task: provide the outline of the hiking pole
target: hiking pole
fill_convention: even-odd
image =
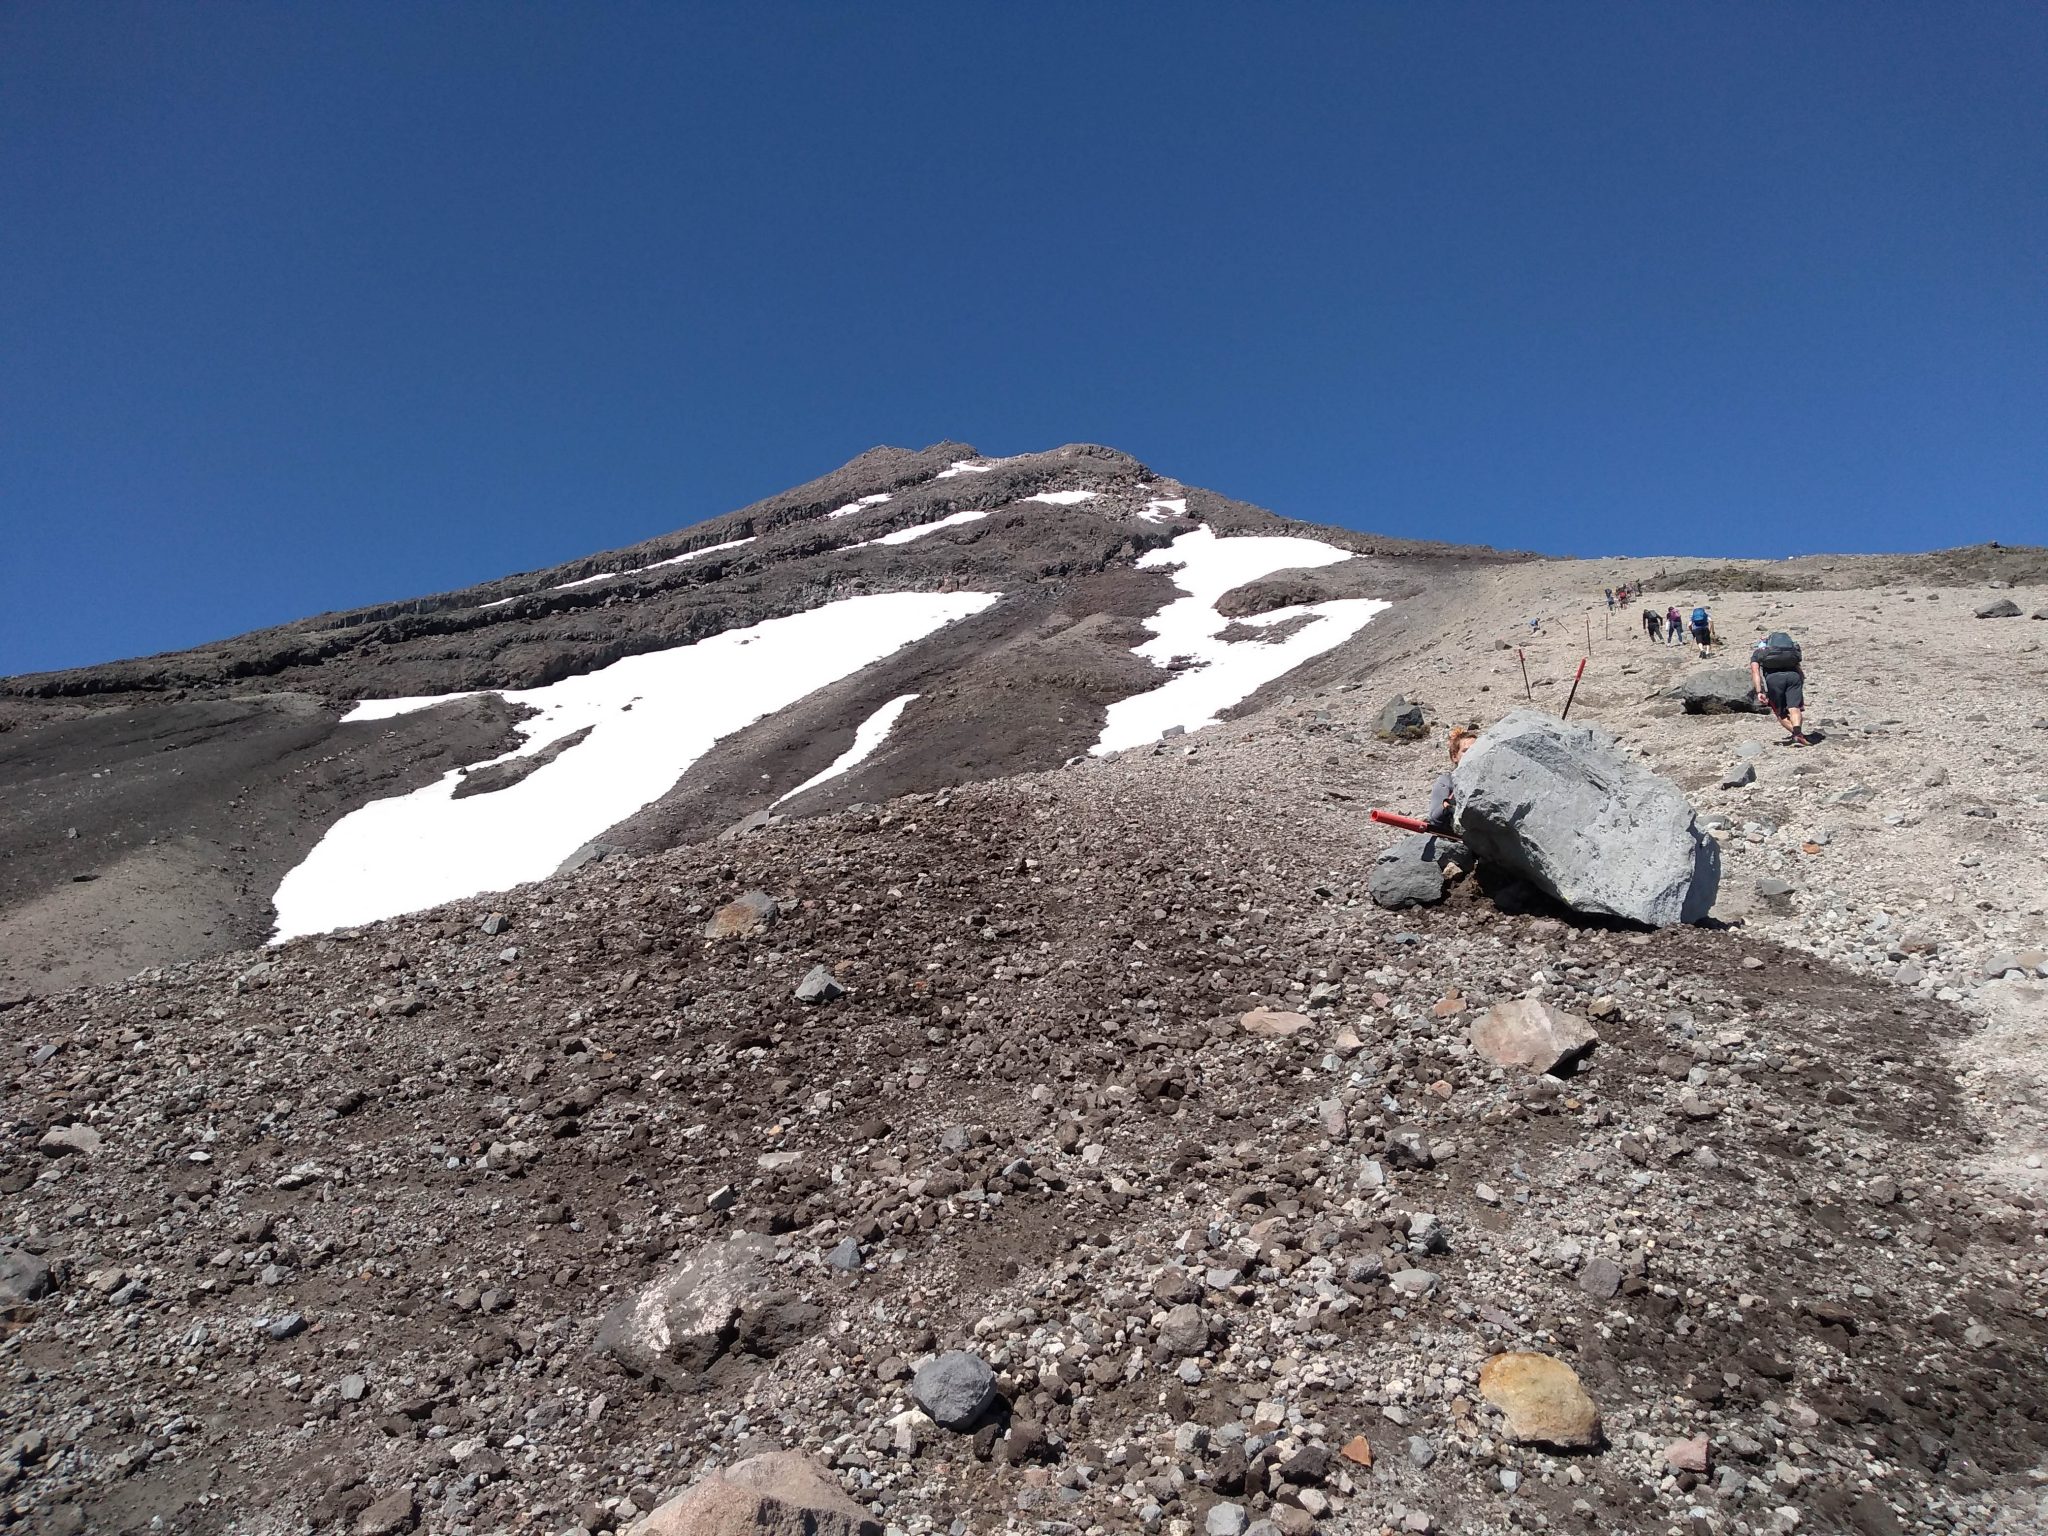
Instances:
[[[1520,663],[1525,685],[1525,698],[1533,703],[1533,696],[1526,666],[1526,660],[1522,649],[1518,647],[1516,652]]]
[[[1587,656],[1590,656],[1591,643],[1590,642],[1590,612],[1585,619],[1586,629],[1586,644],[1585,651]]]
[[[1582,659],[1574,678],[1567,700],[1560,717],[1561,720],[1568,718],[1569,711],[1576,694],[1579,683],[1587,664],[1587,659]]]

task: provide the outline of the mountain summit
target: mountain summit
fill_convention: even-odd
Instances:
[[[0,771],[16,807],[3,898],[9,986],[114,980],[147,964],[367,922],[522,883],[615,847],[642,852],[840,805],[1057,765],[1203,728],[1284,680],[1311,677],[1436,568],[1504,557],[1300,524],[1157,474],[1126,454],[1088,444],[1000,459],[948,442],[917,452],[879,447],[805,486],[641,544],[463,590],[316,617],[185,652],[6,681],[4,719],[17,729]]]

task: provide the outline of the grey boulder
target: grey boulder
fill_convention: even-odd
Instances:
[[[1679,700],[1686,714],[1708,714],[1758,712],[1753,679],[1746,668],[1717,668],[1691,674],[1670,690],[1667,696]]]
[[[1368,890],[1372,901],[1382,908],[1396,910],[1442,901],[1445,890],[1443,863],[1446,851],[1445,840],[1430,834],[1415,834],[1395,842],[1380,854],[1369,873]]]
[[[797,1000],[808,1005],[816,1005],[834,1001],[845,995],[845,989],[823,964],[813,966],[798,986],[794,994]]]
[[[13,1305],[35,1301],[49,1294],[54,1288],[54,1278],[49,1264],[39,1257],[17,1250],[0,1250],[0,1304]]]
[[[1425,739],[1429,731],[1421,707],[1398,694],[1382,708],[1375,724],[1375,733],[1380,739],[1389,741],[1404,740],[1409,741]]]
[[[613,1307],[599,1325],[595,1348],[629,1371],[680,1388],[696,1385],[704,1373],[736,1346],[754,1354],[771,1354],[815,1317],[816,1311],[775,1287],[773,1240],[758,1234],[741,1234],[728,1241],[704,1244],[683,1262]]]
[[[989,1366],[975,1353],[952,1349],[924,1362],[915,1372],[911,1391],[920,1408],[939,1426],[957,1431],[972,1428],[995,1398],[995,1377]]]
[[[1673,784],[1624,757],[1611,736],[1525,709],[1512,712],[1483,734],[1466,753],[1454,774],[1457,831],[1480,863],[1517,874],[1578,913],[1612,916],[1654,927],[1701,920],[1712,908],[1720,879],[1719,847],[1699,828],[1693,809]]]
[[[2023,613],[2017,603],[2008,598],[1995,601],[1979,607],[1975,611],[1975,617],[1982,619],[2020,617]]]

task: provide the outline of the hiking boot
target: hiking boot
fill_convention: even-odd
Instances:
[[[1794,731],[1791,737],[1791,744],[1798,747],[1807,747],[1813,745],[1812,740],[1801,731]]]

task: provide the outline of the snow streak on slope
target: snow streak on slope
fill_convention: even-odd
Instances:
[[[900,696],[887,702],[860,724],[850,747],[827,767],[778,798],[776,805],[789,800],[826,781],[846,773],[871,755],[887,736],[904,709],[920,695],[914,693]]]
[[[946,469],[939,472],[934,478],[940,480],[951,478],[968,473],[990,473],[996,467],[996,463],[980,463],[961,460],[954,462]]]
[[[1324,566],[1353,558],[1350,552],[1319,541],[1281,536],[1218,538],[1206,525],[1179,536],[1170,547],[1149,552],[1138,563],[1143,568],[1178,567],[1171,579],[1187,595],[1165,606],[1147,622],[1154,636],[1135,651],[1163,667],[1179,657],[1195,662],[1154,689],[1110,704],[1096,755],[1150,743],[1173,725],[1192,731],[1217,723],[1220,712],[1242,701],[1260,687],[1351,638],[1390,603],[1376,599],[1346,599],[1287,607],[1235,622],[1263,629],[1306,616],[1311,621],[1282,640],[1223,641],[1219,635],[1232,624],[1214,606],[1227,591],[1282,570]]]
[[[855,549],[880,545],[899,545],[908,543],[949,527],[959,526],[983,519],[989,515],[986,511],[971,510],[955,513],[929,523],[916,525],[850,546]]]
[[[754,536],[749,536],[696,549],[643,566],[616,572],[605,572],[555,585],[543,590],[564,591],[674,565],[686,563],[716,553],[738,548],[754,542]],[[514,597],[496,600],[478,605],[482,608],[501,606],[518,601],[520,596],[530,596],[535,594],[521,594]]]
[[[827,520],[835,520],[854,515],[871,506],[885,503],[893,498],[890,493],[877,493],[862,497],[827,514]]]
[[[850,598],[687,645],[635,657],[545,687],[503,691],[504,699],[542,711],[519,726],[525,742],[497,762],[528,756],[588,726],[587,738],[507,788],[454,799],[459,770],[417,791],[369,803],[336,823],[282,883],[275,896],[278,940],[368,922],[545,877],[578,847],[666,792],[715,741],[999,600],[993,593],[898,593]],[[350,721],[388,718],[465,694],[365,702],[347,717]]]
[[[1027,500],[1056,505],[1075,505],[1094,498],[1098,493],[1087,490],[1067,490],[1041,493],[1024,498]]]

